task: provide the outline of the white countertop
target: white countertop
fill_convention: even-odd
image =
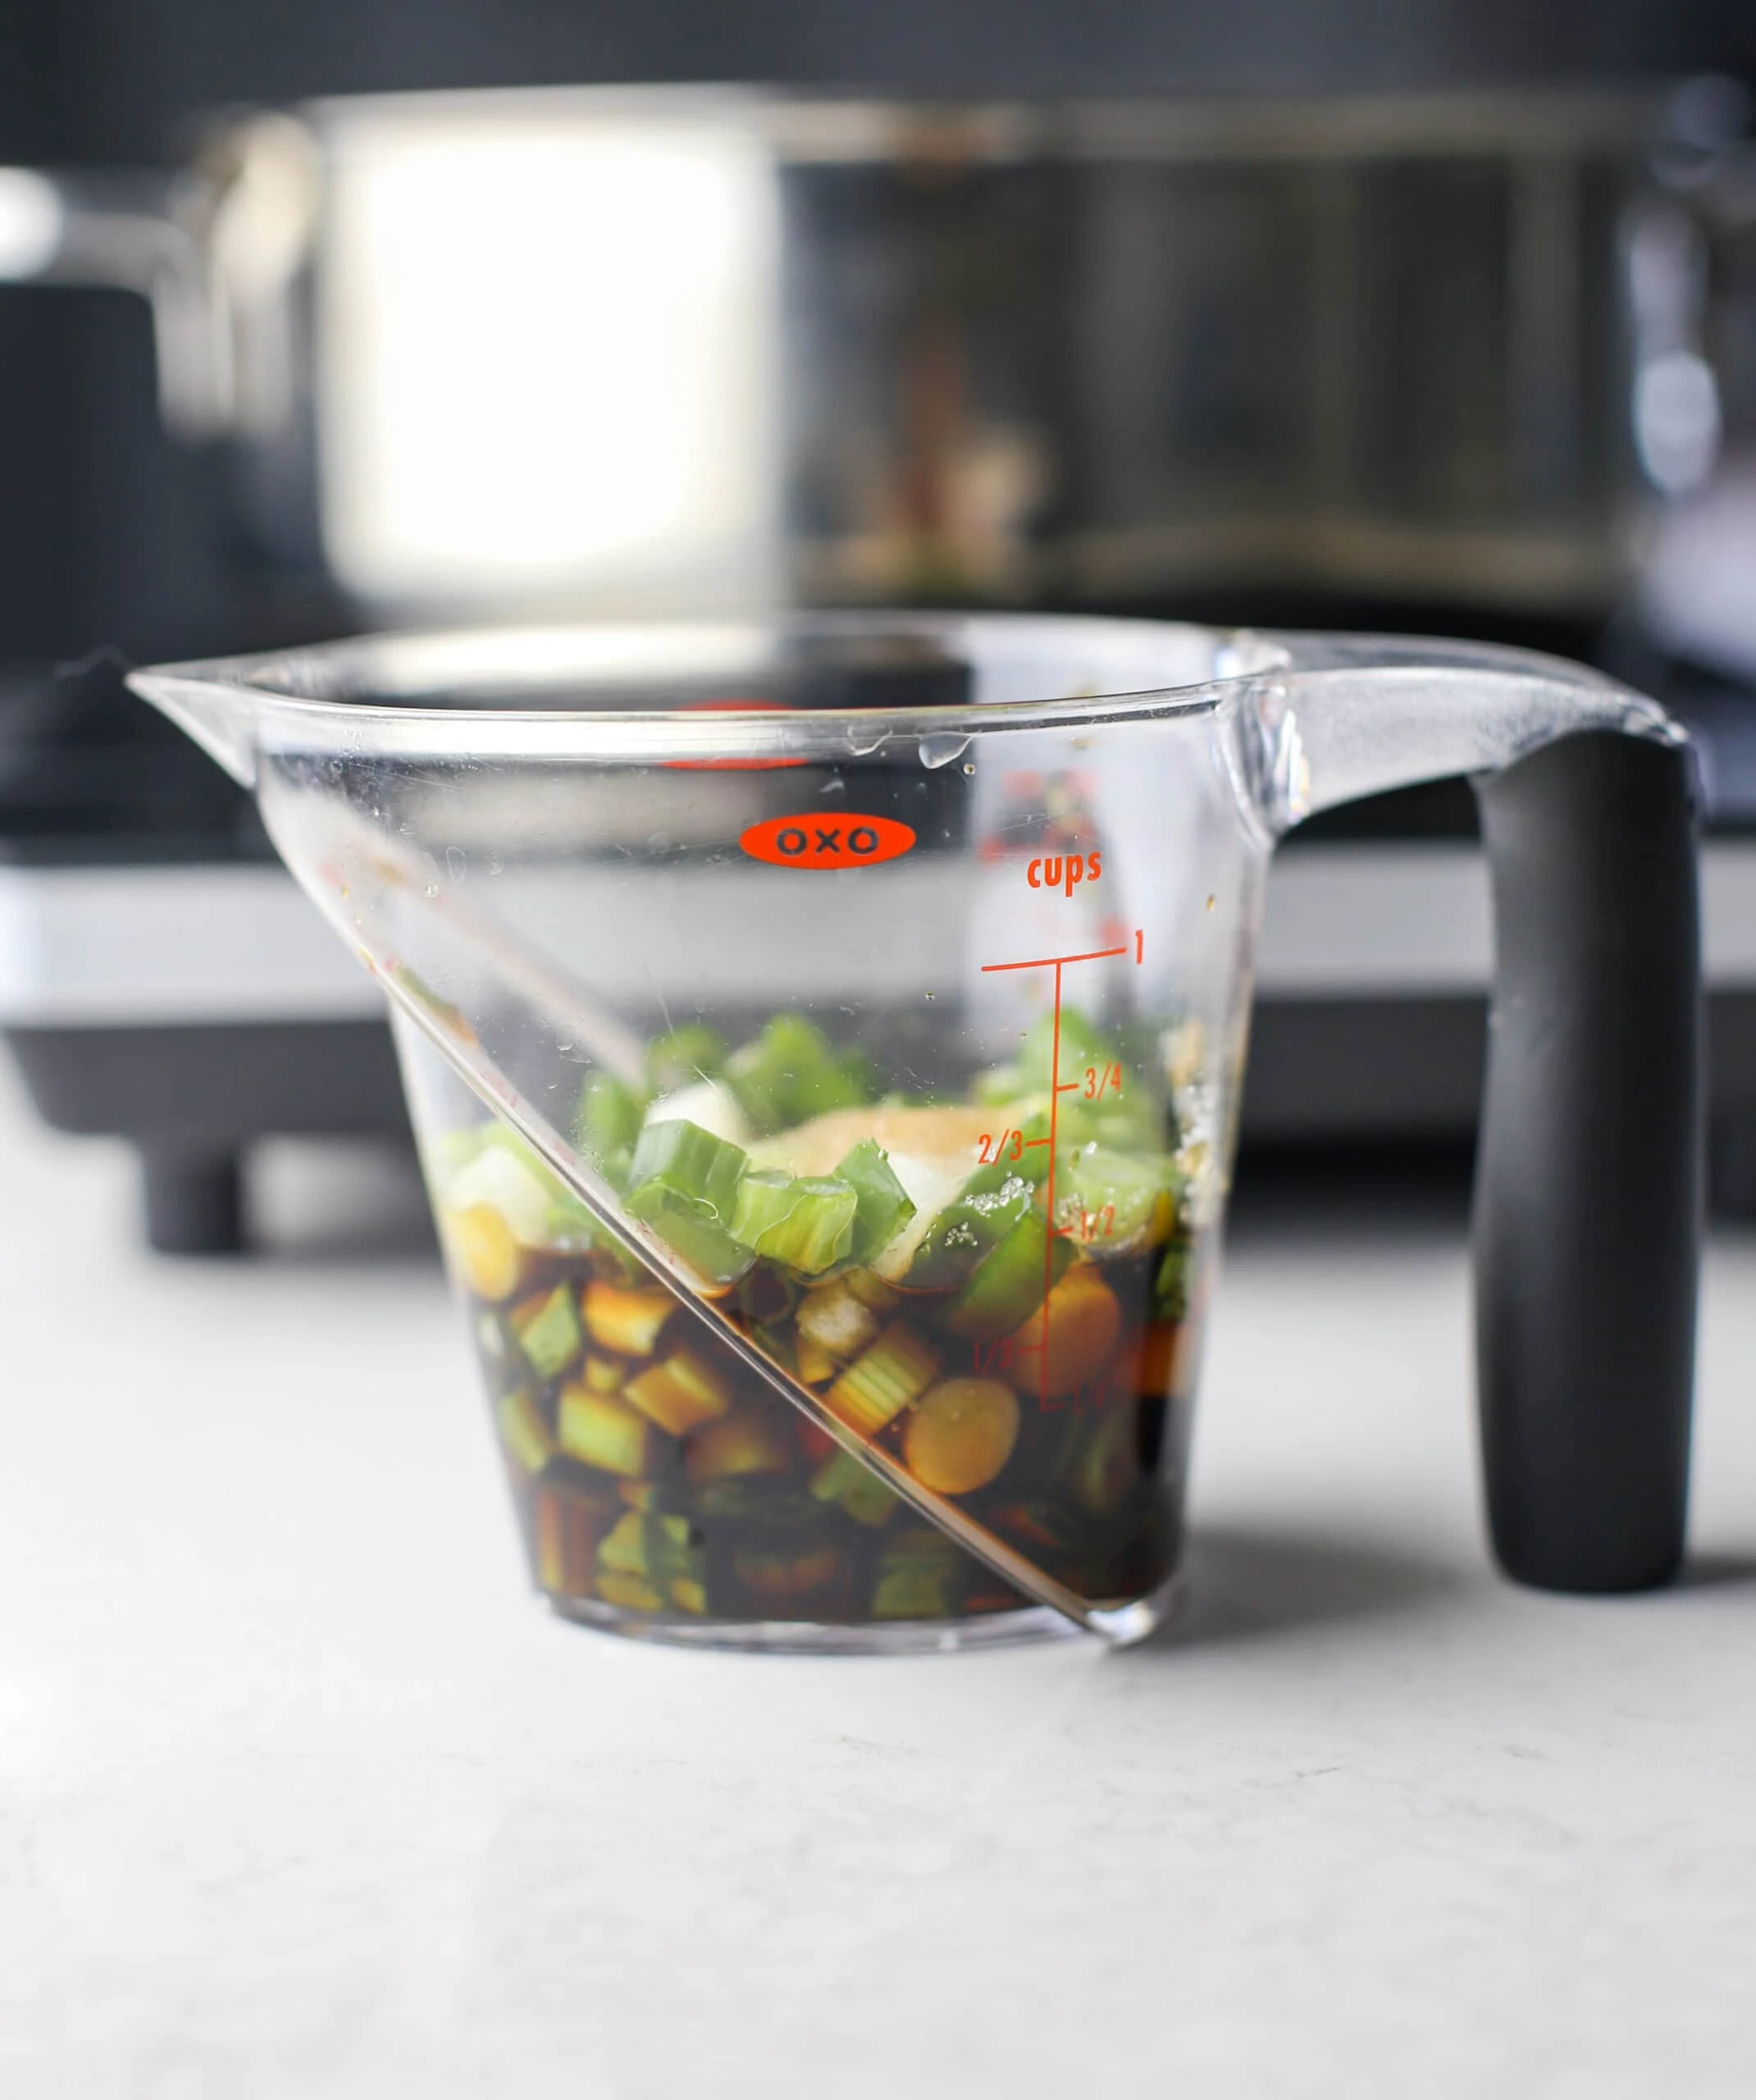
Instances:
[[[1195,1600],[1176,1638],[1123,1655],[1077,1642],[960,1658],[836,1661],[702,1656],[625,1645],[554,1621],[527,1596],[471,1372],[430,1258],[414,1248],[361,1259],[316,1232],[336,1189],[283,1161],[273,1197],[290,1252],[245,1265],[154,1262],[132,1237],[126,1156],[28,1127],[7,1085],[0,1112],[0,2090],[24,2100],[276,2100],[280,2094],[673,2100],[673,2096],[1267,2094],[1747,2095],[1756,2089],[1756,1238],[1721,1240],[1708,1275],[1694,1581],[1666,1596],[1596,1603],[1517,1593],[1489,1575],[1477,1533],[1462,1240],[1447,1217],[1332,1218],[1320,1234],[1257,1217],[1235,1244],[1204,1400],[1196,1480]]]

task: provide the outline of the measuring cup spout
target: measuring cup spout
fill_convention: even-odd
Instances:
[[[257,785],[257,736],[253,698],[249,691],[213,679],[192,678],[175,670],[147,670],[130,673],[130,686],[167,714],[245,788],[253,790]],[[226,666],[215,665],[216,674],[223,673]]]

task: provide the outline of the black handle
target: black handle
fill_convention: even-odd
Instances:
[[[1491,866],[1497,956],[1475,1214],[1479,1383],[1488,1509],[1495,1554],[1509,1576],[1543,1588],[1598,1593],[1662,1585],[1681,1564],[1685,1524],[1701,1214],[1701,1011],[1694,769],[1690,749],[1613,733],[1589,732],[1562,738],[1475,783]]]

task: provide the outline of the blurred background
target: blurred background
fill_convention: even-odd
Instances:
[[[1712,808],[1707,877],[1717,1197],[1756,1208],[1756,20],[1746,0],[1367,6],[1363,0],[914,0],[832,7],[795,0],[5,0],[0,45],[0,1024],[39,1112],[62,1129],[121,1134],[140,1149],[154,1244],[217,1250],[242,1237],[241,1163],[265,1135],[395,1135],[404,1112],[375,993],[281,875],[241,797],[119,683],[128,662],[270,646],[399,622],[807,602],[978,603],[1473,634],[1589,659],[1667,699],[1700,736]],[[1480,1080],[1489,931],[1469,792],[1450,785],[1346,812],[1296,838],[1275,876],[1245,1126],[1247,1148],[1467,1148]]]

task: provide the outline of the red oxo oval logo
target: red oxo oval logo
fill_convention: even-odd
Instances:
[[[840,813],[776,817],[750,827],[741,834],[740,844],[745,854],[770,865],[815,870],[846,869],[893,860],[909,851],[916,842],[916,833],[908,825],[886,817]]]

